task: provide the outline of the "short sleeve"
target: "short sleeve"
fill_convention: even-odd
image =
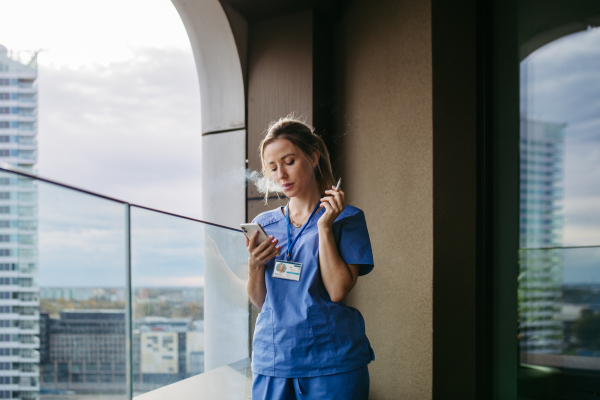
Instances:
[[[359,210],[355,214],[344,218],[339,221],[339,227],[337,244],[340,255],[346,264],[356,264],[360,265],[359,276],[369,274],[374,267],[372,250],[364,213]]]

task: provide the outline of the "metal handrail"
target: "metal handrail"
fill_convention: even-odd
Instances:
[[[242,230],[214,223],[205,221],[194,218],[181,215],[136,204],[125,201],[77,187],[59,182],[21,171],[16,167],[11,164],[4,162],[0,162],[0,171],[8,172],[25,177],[59,186],[79,192],[102,198],[130,206],[180,218],[218,227],[238,232]]]

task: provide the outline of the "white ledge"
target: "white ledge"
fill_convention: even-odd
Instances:
[[[251,400],[252,375],[249,358],[239,361],[184,380],[147,393],[133,397],[137,400],[184,400],[188,399],[192,400],[211,400],[215,399],[222,400]]]

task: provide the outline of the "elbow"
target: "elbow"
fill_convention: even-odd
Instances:
[[[262,310],[262,307],[264,303],[264,300],[263,302],[259,302],[252,299],[250,299],[253,305],[260,310]]]
[[[344,300],[345,297],[339,296],[330,296],[332,302],[334,303],[338,303]]]
[[[330,293],[330,298],[332,302],[337,303],[341,302],[342,301],[347,297],[348,293],[348,291],[346,290],[339,290],[332,293]]]

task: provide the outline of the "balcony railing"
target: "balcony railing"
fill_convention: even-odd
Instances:
[[[128,398],[142,395],[149,396],[174,383],[185,386],[193,382],[203,382],[207,390],[216,390],[215,377],[242,376],[241,387],[247,387],[250,325],[249,301],[245,289],[247,274],[247,253],[243,234],[238,230],[147,208],[63,185],[16,170],[0,169],[0,183],[7,183],[1,190],[14,191],[12,187],[28,187],[36,194],[28,209],[20,208],[20,214],[28,212],[38,227],[36,245],[30,247],[32,259],[19,256],[19,271],[29,268],[35,272],[38,257],[44,261],[39,274],[31,279],[21,277],[20,285],[32,284],[31,288],[21,288],[22,292],[33,290],[28,299],[39,299],[40,307],[18,306],[16,313],[26,318],[16,322],[24,344],[39,345],[39,352],[29,348],[21,348],[19,358],[22,365],[39,365],[40,391],[63,393],[68,392],[119,395]],[[26,335],[39,335],[54,343],[50,348],[47,343]],[[33,231],[19,228],[19,234],[26,235]]]

